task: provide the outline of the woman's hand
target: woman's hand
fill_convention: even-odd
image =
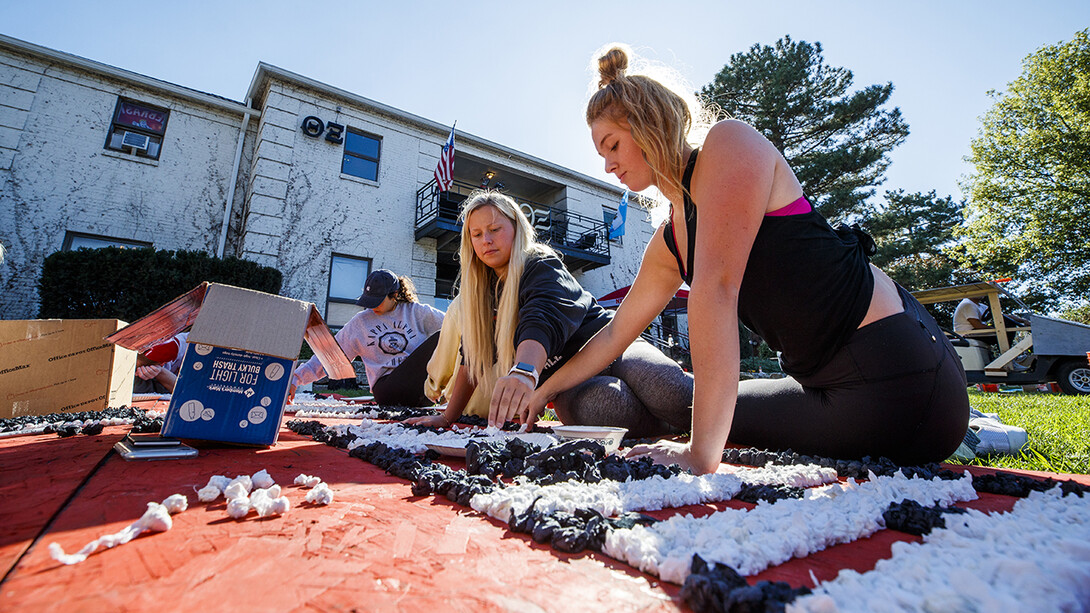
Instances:
[[[136,375],[144,380],[148,380],[155,379],[162,371],[164,367],[157,365],[149,365],[145,366],[140,366],[136,368]]]
[[[539,388],[533,391],[522,410],[518,413],[519,419],[522,424],[522,430],[529,431],[535,424],[544,411],[547,405],[551,400],[546,393],[543,392],[543,388]]]
[[[530,398],[533,393],[533,382],[530,377],[519,374],[510,374],[497,380],[491,399],[488,422],[489,426],[502,428],[505,423],[524,413],[529,405]]]
[[[419,425],[428,427],[445,428],[449,428],[452,424],[441,414],[424,416],[411,418],[404,420],[404,423],[411,425]]]
[[[689,444],[666,440],[662,440],[652,444],[636,445],[626,454],[626,458],[633,459],[641,457],[650,457],[655,463],[664,465],[677,464],[683,469],[688,470],[697,475],[715,472],[714,468],[708,470],[700,466],[692,452]]]

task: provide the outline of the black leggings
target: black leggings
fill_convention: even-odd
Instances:
[[[897,286],[906,310],[858,329],[826,365],[810,377],[741,381],[729,441],[735,444],[844,459],[885,456],[904,466],[948,459],[962,441],[967,428],[969,407],[966,378],[959,358],[933,318],[906,290]]]
[[[392,371],[381,377],[369,388],[377,404],[384,406],[398,406],[415,407],[430,406],[434,403],[424,395],[424,384],[427,377],[427,365],[433,354],[439,339],[439,333],[436,332],[415,349],[408,357]]]
[[[691,428],[694,377],[644,339],[638,338],[618,358],[599,374],[572,388],[557,395],[553,402],[558,415],[565,424],[600,425],[628,428],[627,436],[636,438],[685,432]]]

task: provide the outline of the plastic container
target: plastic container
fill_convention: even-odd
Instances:
[[[570,426],[552,426],[552,432],[563,440],[586,439],[595,439],[605,447],[606,453],[611,453],[619,448],[620,443],[627,431],[625,428],[601,426],[583,426],[574,425]]]

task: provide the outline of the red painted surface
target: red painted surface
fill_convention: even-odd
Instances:
[[[100,467],[34,543],[33,539],[80,482],[70,463],[49,462],[40,470],[61,472],[8,488],[0,502],[0,525],[19,518],[20,531],[4,531],[4,572],[29,547],[0,586],[0,610],[185,610],[293,611],[298,610],[496,611],[517,610],[569,611],[581,606],[602,610],[677,610],[677,588],[598,554],[564,555],[507,531],[506,526],[438,497],[412,497],[408,483],[336,449],[284,432],[277,446],[264,450],[205,446],[193,460],[126,462],[114,454]],[[207,505],[197,501],[196,492],[214,474],[253,474],[264,467],[283,487],[294,508],[283,517],[229,519],[222,499]],[[173,493],[186,493],[191,508],[175,516],[171,531],[142,535],[128,544],[95,553],[82,563],[66,567],[52,560],[46,547],[56,541],[69,554],[103,535],[117,532],[140,517],[149,501],[159,502]],[[17,458],[23,467],[63,453],[76,441],[106,449],[128,429],[114,426],[101,436],[64,439],[46,435],[3,440],[1,458]],[[325,507],[303,504],[307,489],[289,485],[299,473],[319,476],[335,489],[335,502]],[[26,518],[44,495],[54,503]]]
[[[439,497],[412,497],[409,484],[338,450],[283,431],[278,445],[268,449],[207,445],[194,460],[127,462],[108,451],[129,427],[109,427],[103,435],[62,438],[45,434],[0,440],[0,562],[5,578],[0,586],[0,610],[94,610],[143,611],[165,610],[314,611],[469,611],[682,610],[678,586],[667,584],[599,554],[565,555],[508,531],[504,525]],[[283,488],[293,507],[284,517],[229,519],[222,499],[210,504],[198,503],[196,492],[213,475],[253,474],[264,467]],[[840,569],[870,570],[878,559],[888,557],[893,541],[916,538],[889,530],[858,542],[841,545],[767,570],[750,580],[783,580],[795,585],[812,585],[811,572],[820,580],[832,579]],[[66,567],[52,560],[46,547],[56,541],[70,554],[101,535],[117,532],[140,517],[149,501],[159,502],[173,493],[186,494],[191,508],[177,515],[169,532],[143,535],[127,545],[95,553],[83,563]],[[307,490],[290,484],[299,473],[319,476],[333,487],[337,498],[327,507],[302,504]],[[1015,498],[984,495],[966,506],[986,510],[1009,510]],[[676,512],[705,514],[728,505],[741,509],[749,505],[732,502],[652,513],[662,518]],[[1089,484],[1090,476],[1057,475]],[[969,468],[976,474],[991,469]]]

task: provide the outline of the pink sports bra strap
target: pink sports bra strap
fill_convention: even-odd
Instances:
[[[808,213],[814,209],[805,196],[802,196],[786,206],[771,212],[766,213],[766,216],[786,216],[803,214]]]

